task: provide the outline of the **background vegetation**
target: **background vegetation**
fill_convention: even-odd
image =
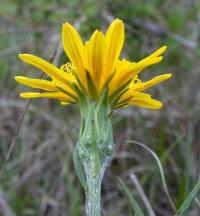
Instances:
[[[156,153],[163,165],[168,189],[176,207],[180,206],[197,181],[200,169],[199,163],[200,147],[200,95],[199,91],[200,75],[200,0],[109,0],[100,1],[90,0],[56,0],[0,0],[0,170],[0,215],[33,216],[41,215],[54,216],[78,216],[84,214],[84,193],[74,172],[72,160],[72,154],[77,135],[79,124],[79,112],[76,106],[62,107],[55,101],[46,99],[30,101],[20,99],[18,93],[26,88],[17,84],[12,77],[16,75],[28,75],[39,78],[40,74],[36,69],[22,63],[18,58],[18,53],[31,53],[49,60],[57,49],[54,62],[58,67],[67,61],[61,43],[61,26],[63,22],[71,22],[86,40],[96,28],[106,29],[110,22],[117,17],[123,19],[126,25],[126,41],[123,51],[123,55],[131,60],[139,60],[164,44],[168,45],[168,50],[163,61],[158,65],[152,66],[141,75],[146,79],[167,72],[173,73],[173,78],[160,86],[156,86],[151,92],[155,98],[162,100],[165,105],[163,109],[156,111],[132,107],[116,111],[113,118],[116,148],[111,165],[107,170],[104,178],[102,192],[103,198],[102,202],[103,214],[107,216],[125,216],[134,215],[126,193],[120,186],[117,176],[121,178],[144,211],[146,215],[170,216],[175,214],[165,193],[156,161],[145,149],[138,145],[127,143],[126,140],[140,141],[149,147]],[[185,215],[192,216],[200,216],[199,202],[197,197]]]

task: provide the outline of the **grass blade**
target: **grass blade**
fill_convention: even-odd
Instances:
[[[133,182],[134,183],[139,195],[140,195],[141,199],[143,202],[146,208],[148,213],[149,213],[149,216],[156,216],[153,210],[153,209],[150,204],[148,199],[145,194],[136,175],[132,172],[130,175],[130,177]]]
[[[196,184],[185,200],[178,210],[176,216],[180,216],[184,215],[187,210],[191,204],[193,200],[196,196],[197,194],[200,190],[200,175]]]
[[[154,158],[156,161],[160,172],[161,178],[163,185],[164,189],[170,204],[174,211],[176,211],[176,208],[172,200],[168,190],[167,187],[166,181],[165,179],[164,172],[162,166],[162,165],[159,158],[154,151],[142,143],[141,142],[133,141],[129,140],[129,141],[126,142],[128,143],[135,144],[143,148],[149,152]]]
[[[135,215],[140,216],[145,216],[137,201],[135,199],[127,187],[124,183],[121,178],[117,177],[119,182],[121,186],[128,198],[130,203],[131,203],[131,205],[132,209],[135,214]]]

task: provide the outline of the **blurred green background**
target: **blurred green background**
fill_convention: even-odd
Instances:
[[[133,144],[125,144],[126,140],[140,141],[152,149],[159,157],[164,168],[168,189],[177,208],[179,207],[196,182],[200,169],[199,163],[200,147],[200,43],[200,0],[106,0],[102,1],[86,0],[56,0],[0,0],[0,167],[1,171],[0,180],[0,215],[33,216],[75,216],[84,215],[84,193],[74,171],[72,159],[72,154],[78,131],[79,123],[79,111],[76,106],[63,107],[56,101],[45,99],[36,100],[32,101],[20,126],[22,116],[27,105],[27,101],[18,97],[19,92],[28,88],[16,83],[13,77],[17,75],[26,75],[34,77],[39,77],[41,73],[34,68],[24,64],[18,59],[18,53],[31,53],[48,60],[52,57],[53,53],[57,50],[53,63],[59,66],[68,61],[61,44],[61,27],[63,22],[69,22],[77,28],[86,41],[96,28],[105,30],[113,19],[120,18],[126,23],[126,37],[122,56],[134,61],[138,61],[163,45],[167,45],[168,49],[162,62],[147,69],[142,73],[142,78],[147,79],[159,74],[172,72],[173,78],[161,85],[155,87],[150,91],[154,98],[162,100],[164,104],[163,109],[154,111],[135,107],[130,107],[115,112],[113,118],[116,147],[111,164],[107,169],[102,186],[102,201],[103,215],[110,216],[128,216],[133,214],[128,198],[120,186],[116,176],[120,176],[126,184],[134,197],[143,208],[147,215],[146,205],[137,189],[133,180],[130,176],[134,175],[139,182],[154,213],[159,216],[168,216],[173,215],[173,211],[165,194],[156,162],[152,156],[142,148]],[[186,215],[191,216],[199,216],[200,209],[197,198],[188,211]]]

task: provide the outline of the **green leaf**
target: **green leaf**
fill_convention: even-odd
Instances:
[[[138,203],[130,192],[130,191],[124,183],[119,177],[117,177],[119,182],[121,186],[128,198],[131,205],[132,209],[135,214],[135,215],[140,216],[145,216],[143,212]]]
[[[196,184],[185,200],[181,206],[178,210],[176,216],[180,216],[184,215],[186,211],[187,211],[193,200],[197,195],[198,191],[199,193],[200,187],[200,175]]]

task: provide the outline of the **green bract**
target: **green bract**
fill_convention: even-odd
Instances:
[[[75,148],[74,155],[74,163],[75,169],[80,180],[82,184],[85,189],[87,200],[86,210],[88,215],[95,216],[100,216],[100,200],[101,184],[105,169],[108,164],[114,149],[113,134],[111,119],[111,111],[109,103],[108,90],[106,89],[103,94],[98,103],[93,101],[84,95],[80,92],[79,92],[81,100],[80,99],[81,122],[79,137],[78,141]]]

